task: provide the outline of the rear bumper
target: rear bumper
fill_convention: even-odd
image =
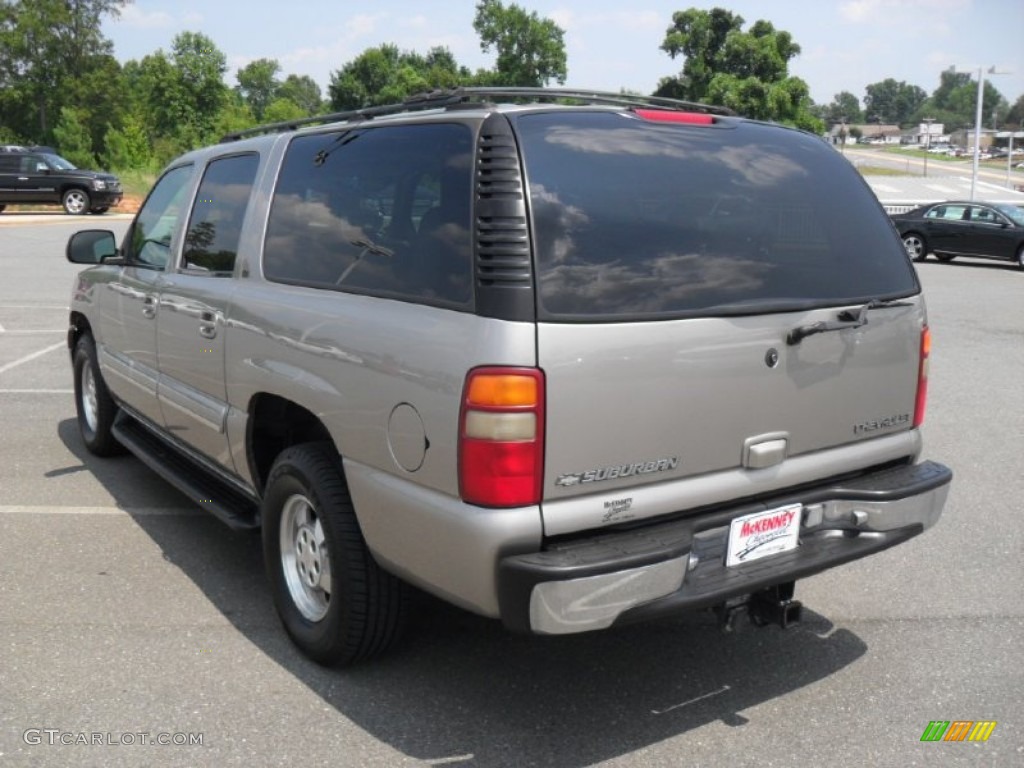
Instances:
[[[926,530],[938,520],[948,494],[953,472],[939,463],[927,462],[877,471],[846,482],[832,483],[678,520],[556,544],[541,552],[507,557],[500,561],[498,580],[500,610],[503,621],[510,629],[547,634],[575,633],[709,606],[765,588],[802,578],[900,544]],[[799,545],[795,550],[729,568],[724,565],[730,521],[739,516],[792,504],[802,505]]]

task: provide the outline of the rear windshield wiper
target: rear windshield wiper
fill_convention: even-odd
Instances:
[[[855,309],[844,310],[838,313],[835,321],[821,321],[796,327],[787,334],[786,343],[791,346],[798,344],[806,337],[821,333],[861,327],[868,323],[867,311],[873,309],[886,307],[907,306],[909,302],[897,300],[881,300],[875,299]]]

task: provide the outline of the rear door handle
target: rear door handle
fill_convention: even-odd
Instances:
[[[208,311],[202,311],[200,314],[200,319],[199,332],[201,336],[211,339],[216,337],[217,331],[216,316],[214,312]]]

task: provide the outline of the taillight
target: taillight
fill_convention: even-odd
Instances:
[[[469,371],[464,387],[459,428],[459,472],[460,494],[465,502],[486,507],[511,507],[538,504],[541,497],[543,466],[545,381],[542,370],[530,368],[483,367]]]
[[[669,110],[647,109],[638,108],[632,111],[639,117],[646,120],[660,122],[669,122],[696,125],[710,125],[714,123],[714,119],[711,115],[704,113],[675,111]]]
[[[913,426],[918,427],[923,423],[925,414],[928,384],[929,362],[931,343],[930,329],[926,326],[922,329],[920,343],[919,370]]]

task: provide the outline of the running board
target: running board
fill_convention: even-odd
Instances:
[[[139,422],[122,412],[117,418],[112,430],[117,440],[156,473],[187,496],[199,506],[209,511],[230,527],[237,530],[252,529],[259,526],[258,503],[219,479],[200,464],[175,450]]]

